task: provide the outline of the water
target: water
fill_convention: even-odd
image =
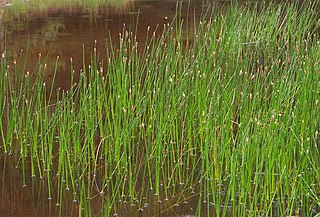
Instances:
[[[20,68],[26,63],[23,73],[29,72],[33,74],[39,63],[47,65],[44,77],[45,82],[51,83],[53,79],[53,72],[57,66],[57,71],[55,82],[55,88],[69,89],[70,85],[71,58],[76,77],[81,72],[83,57],[86,62],[90,62],[90,55],[95,47],[98,51],[103,62],[105,48],[112,38],[113,47],[117,47],[119,39],[119,34],[127,30],[136,31],[137,39],[142,48],[146,40],[146,34],[149,28],[150,33],[156,30],[159,35],[164,25],[172,21],[176,13],[176,1],[139,1],[121,10],[106,9],[98,13],[72,12],[63,12],[48,14],[36,14],[31,17],[22,18],[7,22],[0,23],[0,50],[2,54],[6,46],[9,67],[15,68],[15,61]],[[79,204],[72,201],[72,194],[63,197],[63,207],[53,200],[48,200],[48,191],[46,181],[39,178],[31,178],[28,171],[24,183],[22,179],[23,173],[20,160],[14,154],[10,156],[0,156],[0,177],[1,183],[0,188],[1,192],[0,201],[0,216],[79,216]],[[189,198],[188,203],[176,204],[164,201],[160,203],[151,195],[143,204],[132,204],[125,201],[119,202],[119,208],[117,212],[119,216],[155,216],[192,216],[195,212],[198,202],[197,197]],[[207,6],[200,1],[192,1],[189,7],[196,9],[188,11],[188,4],[184,3],[181,10],[183,18],[188,20],[191,29],[194,17],[199,17],[201,10]],[[99,196],[92,200],[92,209],[95,214],[101,213],[101,201]],[[135,24],[138,18],[138,25]]]
[[[55,88],[69,89],[70,83],[71,59],[76,76],[80,74],[83,58],[88,64],[93,48],[97,49],[103,62],[105,49],[111,38],[114,48],[118,45],[119,33],[129,30],[136,31],[137,41],[143,46],[146,40],[146,34],[149,28],[151,33],[156,30],[159,35],[164,25],[172,21],[176,13],[176,1],[139,1],[120,11],[109,9],[94,14],[79,12],[63,12],[48,14],[38,14],[31,17],[4,23],[0,23],[0,48],[1,54],[6,46],[10,67],[15,67],[15,61],[20,65],[27,63],[23,72],[33,72],[39,62],[47,65],[45,75],[45,81],[51,83],[53,79],[53,72],[57,66],[57,74],[55,80]],[[80,211],[77,203],[72,201],[72,194],[64,196],[62,205],[53,200],[48,200],[48,189],[45,181],[38,178],[32,178],[27,175],[24,183],[22,180],[23,172],[21,168],[21,161],[15,158],[19,154],[11,156],[0,156],[0,177],[1,183],[0,216],[78,216]],[[141,204],[131,204],[125,200],[119,201],[117,215],[122,216],[176,216],[193,217],[198,204],[198,196],[194,196],[176,205],[173,198],[169,201],[159,201],[151,195]],[[188,28],[192,29],[194,25],[194,18],[199,18],[202,10],[206,10],[209,1],[194,0],[189,4],[185,3],[181,7],[182,16],[189,24]],[[92,203],[93,213],[98,215],[101,209],[101,200],[98,196],[93,198]],[[187,7],[194,8],[189,11]],[[204,210],[208,205],[204,204]],[[138,25],[135,24],[138,18]],[[138,207],[144,208],[139,210]]]
[[[23,62],[27,51],[28,54],[27,59],[28,64],[25,71],[33,71],[39,60],[39,54],[41,54],[41,61],[47,63],[47,69],[45,75],[45,80],[50,83],[58,55],[59,59],[58,64],[56,82],[61,88],[67,88],[70,83],[70,59],[73,59],[75,73],[79,72],[82,66],[83,52],[84,47],[86,60],[89,61],[90,54],[95,46],[102,57],[106,47],[106,43],[108,39],[112,38],[115,47],[116,46],[120,35],[125,29],[135,31],[136,27],[135,24],[137,19],[139,20],[137,28],[137,40],[141,45],[144,43],[148,27],[152,33],[156,28],[159,35],[165,23],[171,22],[176,12],[176,3],[173,1],[140,1],[120,11],[115,11],[108,9],[98,14],[80,13],[69,13],[69,12],[47,15],[40,15],[36,16],[31,19],[6,23],[7,45],[8,54],[11,64],[15,59],[19,62]],[[187,2],[182,7],[182,18],[188,16],[191,23],[194,17],[194,11],[187,13]],[[191,8],[196,7],[196,14],[200,15],[202,3],[194,1],[190,6]],[[2,37],[1,50],[4,50],[4,29],[2,29],[0,37]]]

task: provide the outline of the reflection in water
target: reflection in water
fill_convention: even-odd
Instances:
[[[1,193],[0,200],[0,216],[38,216],[40,217],[45,216],[49,217],[60,216],[66,217],[79,216],[80,206],[79,201],[73,201],[71,192],[65,191],[62,205],[58,204],[59,198],[48,199],[48,180],[36,178],[31,178],[30,174],[31,172],[27,170],[23,171],[21,167],[21,161],[11,156],[3,156],[0,157],[0,176],[1,184],[0,189]],[[168,200],[159,201],[155,195],[150,194],[148,197],[142,199],[142,205],[137,201],[132,202],[131,198],[123,198],[117,201],[118,210],[112,215],[137,217],[144,216],[156,216],[165,217],[169,216],[192,217],[197,207],[199,198],[196,196],[191,197],[187,200],[181,199],[179,194]],[[95,216],[101,216],[102,210],[105,202],[98,194],[90,200],[91,213]],[[54,182],[50,186],[55,192],[58,184]],[[27,178],[23,181],[23,176]]]
[[[44,25],[37,28],[35,32],[31,35],[32,39],[31,40],[32,46],[35,46],[44,45],[48,42],[50,42],[54,41],[55,36],[65,29],[65,26],[62,20],[60,19],[48,19]]]
[[[77,211],[76,204],[69,202],[66,198],[66,202],[63,207],[57,207],[55,201],[51,200],[48,200],[48,187],[47,182],[48,181],[36,178],[32,178],[27,170],[23,172],[19,163],[19,159],[15,159],[11,156],[1,156],[0,161],[1,162],[0,169],[0,176],[1,184],[0,189],[1,193],[0,202],[1,200],[0,209],[0,216],[47,216],[49,217],[58,216],[63,208],[63,213],[67,213],[69,214],[60,216],[75,216]],[[22,177],[26,174],[26,179],[23,181]]]
[[[147,30],[160,34],[165,24],[172,21],[176,13],[176,2],[153,1],[149,2],[145,1],[136,3],[128,13],[121,12],[120,14],[107,10],[95,15],[87,13],[57,13],[44,17],[40,15],[29,20],[6,22],[0,32],[3,39],[5,28],[7,33],[7,43],[6,47],[9,65],[13,65],[14,61],[21,65],[26,61],[27,63],[23,72],[37,73],[38,64],[47,64],[44,74],[46,82],[50,83],[53,79],[55,70],[57,73],[55,79],[56,86],[66,90],[70,85],[71,59],[77,77],[82,67],[82,60],[89,64],[90,54],[95,47],[100,53],[100,60],[104,61],[106,47],[112,42],[114,47],[118,47],[119,39],[119,33],[130,30],[135,32],[142,49],[146,39]],[[0,213],[6,216],[16,215],[21,216],[79,216],[83,211],[79,200],[74,200],[73,193],[64,189],[62,200],[56,195],[48,195],[49,189],[53,192],[58,192],[58,181],[55,176],[49,181],[44,178],[35,177],[31,178],[31,171],[24,170],[22,164],[30,161],[26,159],[14,159],[10,157],[3,156],[0,160],[2,164],[0,177],[2,181],[1,190],[1,200]],[[132,202],[131,198],[121,198],[118,202],[118,209],[110,212],[119,216],[168,216],[194,215],[198,204],[198,196],[191,192],[188,201],[181,194],[167,200],[159,201],[157,197],[151,193],[151,195],[143,195],[147,198],[140,200],[142,204]],[[189,29],[193,29],[193,21],[200,13],[202,5],[200,1],[190,4],[182,4],[181,16],[188,21]],[[81,203],[89,203],[90,211],[95,215],[100,216],[105,204],[104,197],[99,196],[99,192],[89,201]],[[4,40],[1,40],[1,49],[4,50]],[[187,13],[187,7],[196,8]],[[56,175],[56,170],[51,172]],[[135,24],[138,18],[138,25]]]
[[[59,216],[63,216],[67,217],[74,216],[79,216],[79,211],[80,203],[72,201],[72,193],[66,191],[63,200],[63,204],[58,204],[58,199],[56,198],[48,199],[48,184],[47,180],[36,178],[31,178],[30,171],[26,170],[23,172],[20,161],[11,156],[5,156],[5,155],[0,158],[0,176],[1,184],[0,189],[1,193],[0,200],[1,201],[0,210],[1,216],[46,216],[50,217]],[[195,212],[198,197],[191,198],[190,200],[178,204],[174,201],[179,201],[178,194],[176,198],[169,201],[158,201],[154,195],[149,195],[148,199],[144,199],[142,204],[130,202],[130,198],[123,198],[122,201],[118,200],[118,205],[117,216],[127,216],[129,215],[133,217],[137,216],[179,216],[183,214],[187,215]],[[90,203],[91,211],[96,216],[100,216],[102,207],[104,202],[101,197],[95,195]],[[57,185],[56,183],[52,183],[49,187],[55,189],[56,192]],[[24,182],[22,176],[26,176],[26,180]]]
[[[5,41],[4,32],[3,28],[1,28],[1,21],[0,23],[0,53],[1,55],[4,51],[4,45]]]
[[[106,46],[110,46],[107,38],[111,37],[114,47],[118,45],[119,33],[123,33],[124,29],[130,29],[136,32],[138,42],[143,45],[146,40],[146,33],[149,28],[151,32],[156,30],[159,34],[165,24],[172,21],[176,13],[176,2],[137,2],[130,13],[115,14],[108,11],[93,17],[86,13],[60,13],[45,17],[34,18],[21,23],[22,25],[15,23],[6,23],[8,34],[8,54],[11,65],[15,59],[21,62],[27,59],[26,71],[32,72],[39,64],[46,64],[45,81],[50,83],[53,78],[54,71],[57,71],[56,80],[56,86],[66,89],[70,86],[71,57],[73,60],[73,67],[76,73],[80,73],[83,58],[86,63],[90,62],[90,52],[96,47],[100,53],[100,59],[105,60],[104,51]],[[16,215],[23,216],[79,216],[83,211],[81,207],[89,207],[93,215],[101,216],[105,205],[104,195],[99,195],[102,181],[98,177],[94,178],[94,197],[80,202],[90,204],[82,205],[77,198],[73,198],[73,192],[58,186],[60,182],[56,180],[57,176],[47,176],[51,179],[31,177],[31,172],[23,169],[22,163],[30,162],[28,159],[9,159],[4,155],[0,160],[2,164],[0,178],[2,182],[1,189],[1,202],[0,213],[6,216]],[[175,186],[175,192],[183,192],[183,195],[169,195],[169,199],[160,201],[158,196],[153,195],[150,190],[151,195],[143,195],[143,198],[120,198],[117,202],[117,210],[110,211],[119,216],[178,216],[191,217],[195,214],[199,201],[199,196],[194,189],[186,191],[185,186]],[[191,32],[194,27],[194,22],[200,14],[202,7],[201,3],[183,4],[181,11],[181,15],[185,20]],[[48,192],[58,192],[58,189],[63,189],[62,199],[55,195],[50,196]],[[203,210],[213,212],[214,207],[203,203]],[[232,213],[227,203],[225,207],[220,207],[228,213]],[[0,38],[4,38],[4,31],[2,27]],[[1,51],[4,47],[3,40],[1,40]],[[57,171],[52,171],[52,174],[57,174]],[[192,8],[188,13],[188,7]],[[139,23],[135,25],[137,18]],[[198,5],[195,10],[192,9]]]
[[[0,7],[0,55],[1,53],[1,56],[4,51],[4,45],[5,41],[4,34],[4,26],[3,28],[2,23],[1,19],[2,21],[2,16],[3,10],[1,8],[1,4]]]
[[[40,62],[47,64],[45,75],[45,82],[51,82],[56,66],[57,66],[56,84],[63,89],[67,89],[70,84],[70,59],[73,58],[73,67],[77,75],[82,67],[83,51],[85,54],[85,61],[90,62],[90,53],[95,47],[100,53],[101,59],[104,59],[104,52],[110,38],[112,39],[113,46],[117,46],[120,33],[127,29],[137,33],[137,41],[141,44],[140,48],[142,48],[145,41],[148,28],[151,33],[156,30],[159,35],[161,33],[164,24],[171,22],[175,15],[176,11],[176,4],[174,1],[170,2],[143,2],[138,2],[131,8],[130,12],[118,14],[108,10],[92,17],[87,13],[75,13],[77,14],[63,13],[56,14],[43,18],[43,17],[26,21],[23,28],[16,23],[7,23],[8,29],[7,55],[10,59],[11,64],[15,60],[23,62],[26,54],[28,62],[26,70],[32,72],[39,62],[39,54],[41,54]],[[189,7],[187,3],[182,5],[182,18],[187,19],[190,31],[194,21],[194,17],[200,16],[200,12],[202,7],[201,3],[193,2]],[[188,11],[188,7],[197,9]],[[134,25],[138,19],[138,26]],[[57,57],[60,58],[57,64]]]

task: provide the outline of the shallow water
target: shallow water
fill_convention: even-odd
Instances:
[[[7,39],[6,45],[7,49],[7,55],[10,60],[10,66],[15,59],[19,64],[23,62],[27,52],[27,67],[25,71],[33,71],[39,60],[39,56],[41,53],[41,62],[47,64],[47,69],[45,75],[45,79],[48,83],[52,80],[53,72],[56,65],[57,56],[58,58],[56,84],[63,89],[68,87],[70,83],[70,59],[73,58],[73,64],[76,74],[79,72],[82,66],[83,52],[83,47],[87,63],[95,46],[102,57],[106,47],[107,40],[111,38],[115,47],[118,44],[119,34],[125,30],[134,31],[137,29],[137,40],[142,46],[145,41],[146,34],[149,28],[152,33],[155,29],[160,34],[164,24],[171,22],[175,15],[176,11],[176,1],[141,1],[121,10],[106,9],[98,14],[81,13],[77,12],[73,13],[68,12],[64,13],[42,14],[36,15],[32,18],[5,23],[0,32],[0,37],[4,38],[4,34],[6,31]],[[188,3],[184,3],[182,7],[182,17],[186,19],[188,15],[190,27],[195,16],[200,16],[201,9],[204,6],[200,0],[191,2],[190,8],[196,8],[196,11],[187,12]],[[3,52],[4,46],[4,40],[2,40],[1,49]],[[137,19],[139,19],[137,28],[135,24]]]
[[[33,72],[39,62],[47,64],[44,80],[48,83],[52,82],[54,69],[57,65],[57,74],[55,80],[56,88],[68,89],[70,85],[71,57],[76,76],[80,73],[84,54],[86,63],[90,61],[90,55],[95,47],[103,59],[107,41],[111,38],[115,47],[118,45],[119,33],[123,33],[124,29],[128,31],[137,29],[137,40],[143,47],[148,29],[152,32],[156,30],[160,35],[164,24],[171,22],[176,13],[176,1],[139,1],[129,7],[122,10],[107,9],[96,14],[77,12],[54,13],[50,14],[38,14],[30,18],[16,19],[10,22],[0,23],[0,48],[1,54],[6,49],[9,60],[8,64],[11,68],[15,68],[14,61],[21,68],[25,60],[27,64],[22,73]],[[56,201],[48,200],[47,185],[40,178],[31,178],[27,170],[26,183],[22,182],[22,175],[21,162],[13,156],[1,156],[0,177],[1,181],[0,216],[79,216],[78,204],[73,202],[71,196],[64,198],[63,206],[58,206]],[[120,216],[167,216],[192,216],[195,212],[198,203],[197,196],[181,204],[173,204],[173,200],[160,202],[151,196],[142,206],[144,211],[138,209],[138,205],[128,203],[124,201],[119,204],[119,209],[117,213]],[[201,1],[192,1],[189,7],[196,9],[188,11],[188,3],[183,3],[182,8],[182,17],[188,20],[191,29],[194,18],[200,16],[201,9],[205,9],[206,5]],[[101,208],[101,201],[96,197],[92,207],[93,212],[99,213]],[[138,26],[134,25],[138,19]]]
[[[47,64],[45,75],[45,82],[52,82],[54,70],[57,66],[57,73],[55,82],[56,88],[68,89],[70,85],[71,58],[76,75],[80,73],[82,66],[83,55],[86,62],[90,62],[90,54],[96,47],[103,61],[105,47],[110,37],[116,48],[118,44],[119,33],[123,33],[124,30],[137,29],[137,40],[141,45],[145,44],[148,27],[151,33],[156,30],[160,34],[164,25],[171,22],[176,13],[176,4],[175,0],[167,1],[140,1],[121,11],[109,9],[96,14],[73,12],[45,14],[39,14],[33,17],[0,24],[0,48],[1,54],[6,49],[10,67],[14,67],[14,60],[21,66],[25,60],[27,64],[22,73],[33,72],[39,62]],[[43,180],[26,175],[26,184],[22,180],[23,174],[19,160],[12,156],[1,156],[0,161],[1,196],[0,201],[0,216],[59,216],[79,216],[79,207],[77,203],[73,203],[71,195],[64,197],[63,206],[58,206],[56,201],[48,200],[47,186]],[[173,200],[160,202],[154,197],[150,196],[142,206],[144,211],[138,210],[137,205],[126,203],[126,201],[119,202],[118,216],[179,216],[190,217],[195,214],[198,203],[198,197],[194,196],[179,204],[175,204]],[[190,7],[186,2],[182,6],[182,17],[187,20],[189,24],[188,28],[192,30],[194,18],[200,17],[201,10],[205,10],[209,1],[199,1],[191,1]],[[97,196],[92,206],[93,211],[99,213],[101,203]],[[188,12],[188,7],[195,9]],[[134,26],[138,18],[138,26]]]
[[[0,161],[0,177],[1,183],[0,188],[1,192],[0,201],[0,217],[19,216],[23,217],[36,216],[40,217],[45,216],[51,217],[58,216],[68,217],[73,216],[79,216],[79,203],[72,201],[72,194],[64,193],[63,200],[63,204],[58,204],[56,199],[48,199],[48,188],[46,180],[39,178],[32,178],[27,170],[25,182],[23,182],[22,176],[24,176],[21,167],[21,161],[20,161],[11,156],[1,156]],[[194,217],[198,202],[197,193],[186,200],[181,200],[178,195],[174,198],[170,198],[168,201],[164,200],[159,201],[156,196],[150,194],[147,199],[142,198],[141,202],[130,202],[130,198],[125,198],[117,202],[117,213],[113,212],[111,216],[125,216],[140,217],[144,216],[175,217]],[[93,196],[91,200],[91,211],[94,216],[101,216],[101,206],[102,202],[100,196]],[[213,213],[213,206],[209,203],[210,213]],[[231,217],[231,211],[229,207],[225,207],[227,211]],[[206,210],[208,204],[203,203],[203,209]],[[201,216],[208,216],[205,210]],[[56,181],[53,176],[53,186]],[[175,201],[180,201],[180,203],[175,203]],[[221,211],[225,208],[222,206]]]

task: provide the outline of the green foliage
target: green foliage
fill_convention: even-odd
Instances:
[[[48,183],[49,195],[60,204],[65,203],[63,197],[71,191],[73,200],[79,204],[80,216],[93,216],[92,201],[99,196],[102,205],[101,214],[105,216],[121,211],[118,201],[134,203],[141,211],[145,202],[158,201],[166,204],[162,211],[172,209],[173,205],[194,197],[198,198],[199,204],[196,215],[207,214],[241,216],[313,216],[313,207],[319,206],[319,140],[320,56],[318,3],[290,4],[271,4],[248,7],[233,5],[211,10],[193,29],[183,29],[182,20],[177,19],[175,23],[167,26],[159,38],[154,32],[148,32],[146,47],[137,44],[134,33],[125,31],[121,35],[119,44],[116,48],[107,43],[107,64],[103,65],[96,50],[92,54],[91,63],[85,63],[78,81],[72,77],[69,91],[53,90],[53,85],[44,83],[42,77],[46,67],[40,60],[36,82],[28,75],[20,79],[21,71],[17,68],[16,77],[12,78],[3,56],[1,67],[1,87],[3,91],[0,96],[2,125],[0,129],[3,152],[21,155],[20,163],[25,169],[24,175],[43,177]]]

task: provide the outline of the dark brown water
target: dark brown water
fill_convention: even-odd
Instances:
[[[114,47],[118,44],[119,34],[127,30],[136,31],[138,43],[144,44],[146,40],[146,34],[149,28],[150,33],[156,30],[160,34],[164,24],[171,22],[175,15],[177,3],[173,1],[165,1],[138,1],[128,7],[121,10],[106,9],[97,13],[67,12],[36,14],[31,17],[21,17],[12,21],[0,23],[0,50],[2,54],[6,48],[8,63],[12,69],[15,61],[21,69],[26,61],[25,69],[21,73],[33,72],[39,63],[47,65],[44,80],[49,83],[53,80],[53,72],[57,65],[57,72],[55,80],[56,87],[67,89],[70,85],[71,57],[76,75],[79,74],[84,56],[86,61],[90,62],[90,54],[96,47],[102,58],[107,44],[111,38]],[[72,195],[66,196],[63,201],[63,206],[57,206],[57,202],[53,200],[48,200],[48,187],[45,180],[37,178],[31,178],[28,171],[23,175],[21,162],[13,156],[0,156],[0,217],[19,216],[67,216],[79,216],[79,204],[72,201]],[[126,201],[119,202],[118,216],[183,216],[194,215],[198,202],[198,197],[193,197],[183,203],[175,204],[179,199],[160,202],[151,195],[147,200],[143,200],[143,204],[133,204]],[[199,17],[201,10],[206,8],[206,2],[198,1],[191,1],[190,5],[183,3],[181,9],[183,18],[189,21],[190,28],[195,17]],[[102,203],[100,197],[94,197],[91,208],[94,214],[99,215]],[[188,7],[195,9],[188,11]],[[138,206],[144,209],[138,210]],[[24,182],[22,176],[26,177]],[[135,24],[138,18],[138,25]]]
[[[82,66],[83,52],[83,47],[85,54],[86,60],[89,61],[90,54],[95,46],[100,53],[102,58],[106,47],[107,40],[111,38],[115,47],[118,44],[119,34],[126,30],[137,31],[137,39],[140,44],[144,44],[147,31],[153,32],[155,29],[160,34],[165,23],[171,22],[176,13],[176,7],[177,3],[174,1],[138,1],[124,9],[118,10],[106,9],[97,14],[83,13],[76,12],[72,13],[68,12],[63,12],[44,15],[45,14],[34,15],[32,19],[16,20],[10,23],[3,24],[1,34],[2,40],[1,50],[4,50],[4,35],[6,32],[7,38],[7,55],[10,59],[11,65],[15,59],[19,63],[23,63],[26,53],[28,54],[27,59],[28,64],[26,70],[32,72],[39,61],[41,53],[41,63],[45,62],[47,65],[45,76],[45,81],[50,82],[52,78],[57,59],[59,57],[57,72],[56,83],[62,88],[68,87],[70,83],[70,59],[73,58],[73,64],[76,74]],[[190,26],[195,16],[200,16],[201,9],[205,7],[200,0],[198,1],[193,1],[189,7],[187,3],[182,4],[182,17],[189,20]],[[188,12],[188,7],[197,9]],[[137,18],[139,21],[136,27]]]
[[[156,30],[161,33],[164,24],[171,22],[175,15],[177,3],[173,1],[139,1],[122,10],[107,9],[95,14],[76,12],[63,12],[47,14],[38,14],[30,18],[23,18],[0,24],[0,48],[1,54],[6,47],[10,67],[14,67],[15,60],[21,67],[25,61],[26,66],[22,73],[33,72],[39,62],[47,64],[45,75],[45,81],[51,83],[54,70],[57,65],[56,86],[66,89],[70,86],[71,57],[76,75],[81,70],[83,57],[87,63],[90,59],[90,54],[95,47],[102,55],[111,37],[115,47],[118,45],[119,34],[128,29],[136,32],[138,42],[142,44],[146,42],[146,34],[149,28],[151,33]],[[63,199],[63,206],[58,206],[56,201],[48,200],[48,191],[46,181],[38,178],[31,178],[27,173],[25,183],[22,178],[23,174],[19,160],[11,156],[0,156],[0,163],[0,217],[19,216],[78,216],[80,211],[77,203],[72,202],[71,194]],[[156,198],[151,196],[141,204],[131,204],[124,201],[119,202],[118,216],[194,216],[198,203],[198,198],[196,194],[183,202],[175,204],[174,200],[159,202]],[[206,9],[209,1],[196,0],[189,3],[183,3],[181,8],[182,16],[189,24],[188,28],[192,30],[194,18],[200,17],[201,11]],[[101,202],[98,196],[92,202],[93,213],[99,213],[101,208]],[[142,207],[144,211],[138,210],[138,206]],[[138,25],[135,23],[138,18]]]

